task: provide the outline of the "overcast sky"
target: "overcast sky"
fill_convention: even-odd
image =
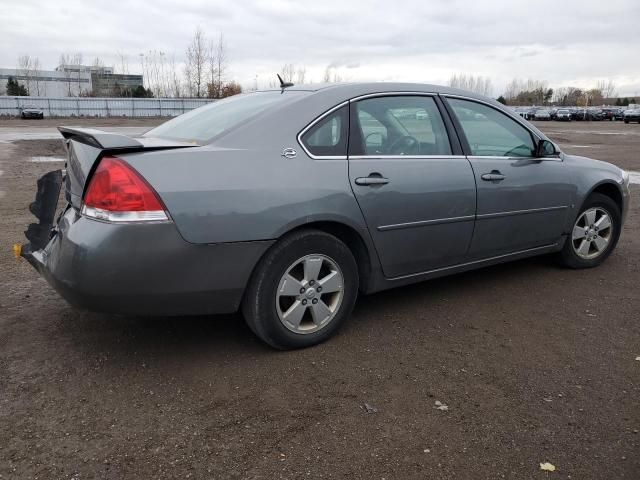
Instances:
[[[445,84],[453,73],[469,73],[491,77],[495,96],[502,92],[504,85],[513,78],[546,80],[553,86],[592,87],[598,79],[614,79],[620,95],[640,96],[640,0],[406,0],[317,0],[313,1],[257,0],[150,0],[108,1],[78,0],[19,0],[2,9],[0,24],[0,67],[14,67],[21,53],[39,57],[43,68],[54,69],[61,53],[81,52],[89,65],[97,55],[108,65],[118,66],[117,51],[129,56],[131,72],[140,71],[140,53],[156,49],[175,56],[177,61],[183,61],[186,47],[197,25],[212,38],[223,32],[228,47],[229,65],[228,77],[252,88],[257,75],[259,86],[265,86],[285,62],[306,66],[308,78],[320,82],[327,64],[337,67],[341,77],[348,81],[409,81]]]

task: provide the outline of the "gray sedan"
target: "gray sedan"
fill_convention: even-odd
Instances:
[[[25,119],[30,118],[43,119],[44,115],[43,110],[35,105],[31,104],[27,104],[20,107],[19,108],[21,118]]]
[[[554,254],[568,268],[592,268],[605,260],[617,243],[628,208],[628,174],[611,164],[563,153],[542,132],[495,101],[463,91],[438,86],[411,84],[351,84],[293,87],[240,95],[205,106],[169,121],[137,138],[95,130],[60,127],[68,148],[67,169],[50,172],[38,180],[38,194],[30,209],[38,219],[26,232],[29,242],[20,252],[69,303],[100,311],[139,315],[215,314],[242,310],[250,328],[266,343],[281,349],[310,346],[331,337],[349,316],[357,296],[489,265],[542,254]],[[55,210],[62,190],[64,207]]]

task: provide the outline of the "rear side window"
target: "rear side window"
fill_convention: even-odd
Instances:
[[[196,109],[175,118],[147,132],[144,136],[153,137],[159,137],[203,144],[207,143],[215,137],[246,121],[268,109],[276,107],[299,98],[305,92],[295,91],[289,91],[285,93],[274,91],[267,91],[233,96]]]
[[[534,156],[534,143],[530,132],[515,120],[493,108],[476,102],[458,99],[447,99],[461,125],[470,147],[472,156],[481,156],[530,157]]]
[[[317,157],[343,157],[347,155],[348,115],[348,106],[343,106],[320,120],[302,135],[301,140],[303,144],[310,154]]]

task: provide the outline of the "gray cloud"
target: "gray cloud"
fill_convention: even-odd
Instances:
[[[545,79],[555,86],[580,82],[586,86],[601,78],[611,78],[627,90],[619,93],[633,95],[640,89],[640,67],[634,60],[639,39],[637,20],[640,16],[640,3],[636,0],[539,0],[535,2],[504,1],[448,0],[389,2],[385,0],[325,0],[321,1],[249,0],[238,2],[215,0],[153,1],[132,0],[125,2],[66,0],[63,5],[43,0],[20,0],[4,11],[0,33],[0,67],[14,67],[20,54],[38,56],[45,67],[55,68],[60,53],[81,51],[87,63],[98,55],[108,64],[117,64],[117,52],[128,54],[132,70],[138,69],[139,53],[154,49],[175,55],[180,62],[194,29],[199,26],[212,38],[223,32],[229,47],[230,76],[250,86],[257,76],[264,85],[284,62],[307,66],[307,77],[319,81],[326,67],[331,64],[347,80],[395,80],[445,82],[452,73],[465,72],[490,76],[498,89],[513,77]]]

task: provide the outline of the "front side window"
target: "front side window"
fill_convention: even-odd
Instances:
[[[348,106],[343,106],[320,120],[302,135],[301,140],[303,144],[310,153],[315,156],[343,157],[347,155],[348,110]]]
[[[357,156],[412,156],[451,155],[451,148],[445,127],[434,99],[431,96],[400,96],[378,97],[361,100],[353,104],[351,116],[352,123],[350,131],[349,154]]]
[[[470,147],[472,155],[477,156],[533,157],[535,153],[535,149],[533,139],[529,131],[523,126],[506,115],[491,107],[471,101],[449,98],[448,101],[461,125]]]

